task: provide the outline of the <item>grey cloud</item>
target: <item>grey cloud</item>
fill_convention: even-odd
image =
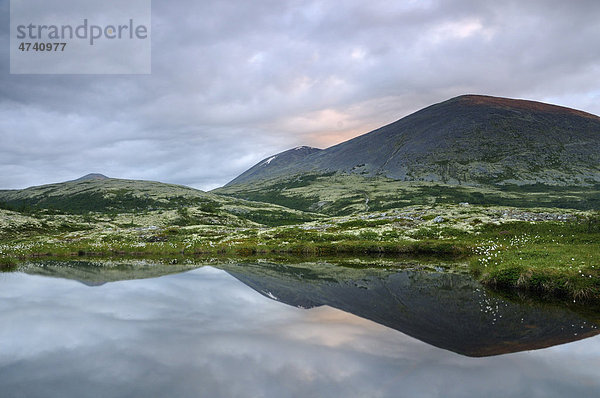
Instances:
[[[600,3],[593,1],[566,2],[560,1],[501,2],[464,0],[415,2],[355,1],[270,1],[236,2],[182,0],[177,2],[153,1],[153,72],[151,76],[8,76],[6,51],[0,64],[0,135],[2,142],[0,165],[0,187],[13,188],[71,178],[92,170],[118,177],[143,178],[210,188],[224,183],[267,155],[298,145],[327,146],[388,123],[422,107],[466,92],[543,100],[600,114],[599,53],[593,45],[600,34]],[[0,1],[1,17],[7,21],[8,0]],[[7,31],[5,23],[0,29],[0,41],[8,47]]]

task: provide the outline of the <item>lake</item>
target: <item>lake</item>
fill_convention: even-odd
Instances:
[[[486,290],[467,275],[433,269],[378,267],[364,269],[320,263],[276,264],[267,262],[214,264],[210,266],[157,264],[139,261],[106,265],[82,262],[29,264],[17,272],[0,274],[0,380],[2,397],[392,397],[591,397],[600,394],[600,340],[597,314],[560,304],[541,304],[523,297],[507,298]]]

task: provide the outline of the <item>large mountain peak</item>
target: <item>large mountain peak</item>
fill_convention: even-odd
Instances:
[[[313,149],[302,152],[301,156],[289,155],[292,150],[267,158],[228,184],[233,185],[309,173],[341,172],[371,176],[383,176],[398,180],[442,182],[452,184],[530,184],[569,185],[600,183],[600,118],[582,111],[533,101],[477,95],[463,95],[422,109],[393,123],[324,150]]]

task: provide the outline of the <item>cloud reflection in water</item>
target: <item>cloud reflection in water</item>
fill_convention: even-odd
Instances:
[[[600,360],[600,339],[596,337],[548,349],[486,358],[468,358],[426,344],[396,331],[329,307],[306,310],[285,305],[264,297],[223,271],[206,267],[190,272],[153,279],[115,282],[96,287],[89,287],[74,281],[19,274],[0,274],[0,378],[3,397],[114,397],[135,396],[158,397],[266,397],[297,396],[391,397],[538,396],[550,397],[591,396],[600,389],[597,371]]]

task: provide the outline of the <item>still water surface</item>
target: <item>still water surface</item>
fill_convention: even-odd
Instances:
[[[353,270],[340,280],[294,267],[273,268],[263,273],[264,267],[239,265],[223,270],[207,266],[183,273],[147,279],[103,282],[58,278],[19,272],[0,274],[0,397],[465,397],[594,397],[600,395],[600,338],[594,321],[568,310],[510,302],[491,296],[464,276],[401,271],[360,275]],[[552,347],[535,350],[539,345]]]

